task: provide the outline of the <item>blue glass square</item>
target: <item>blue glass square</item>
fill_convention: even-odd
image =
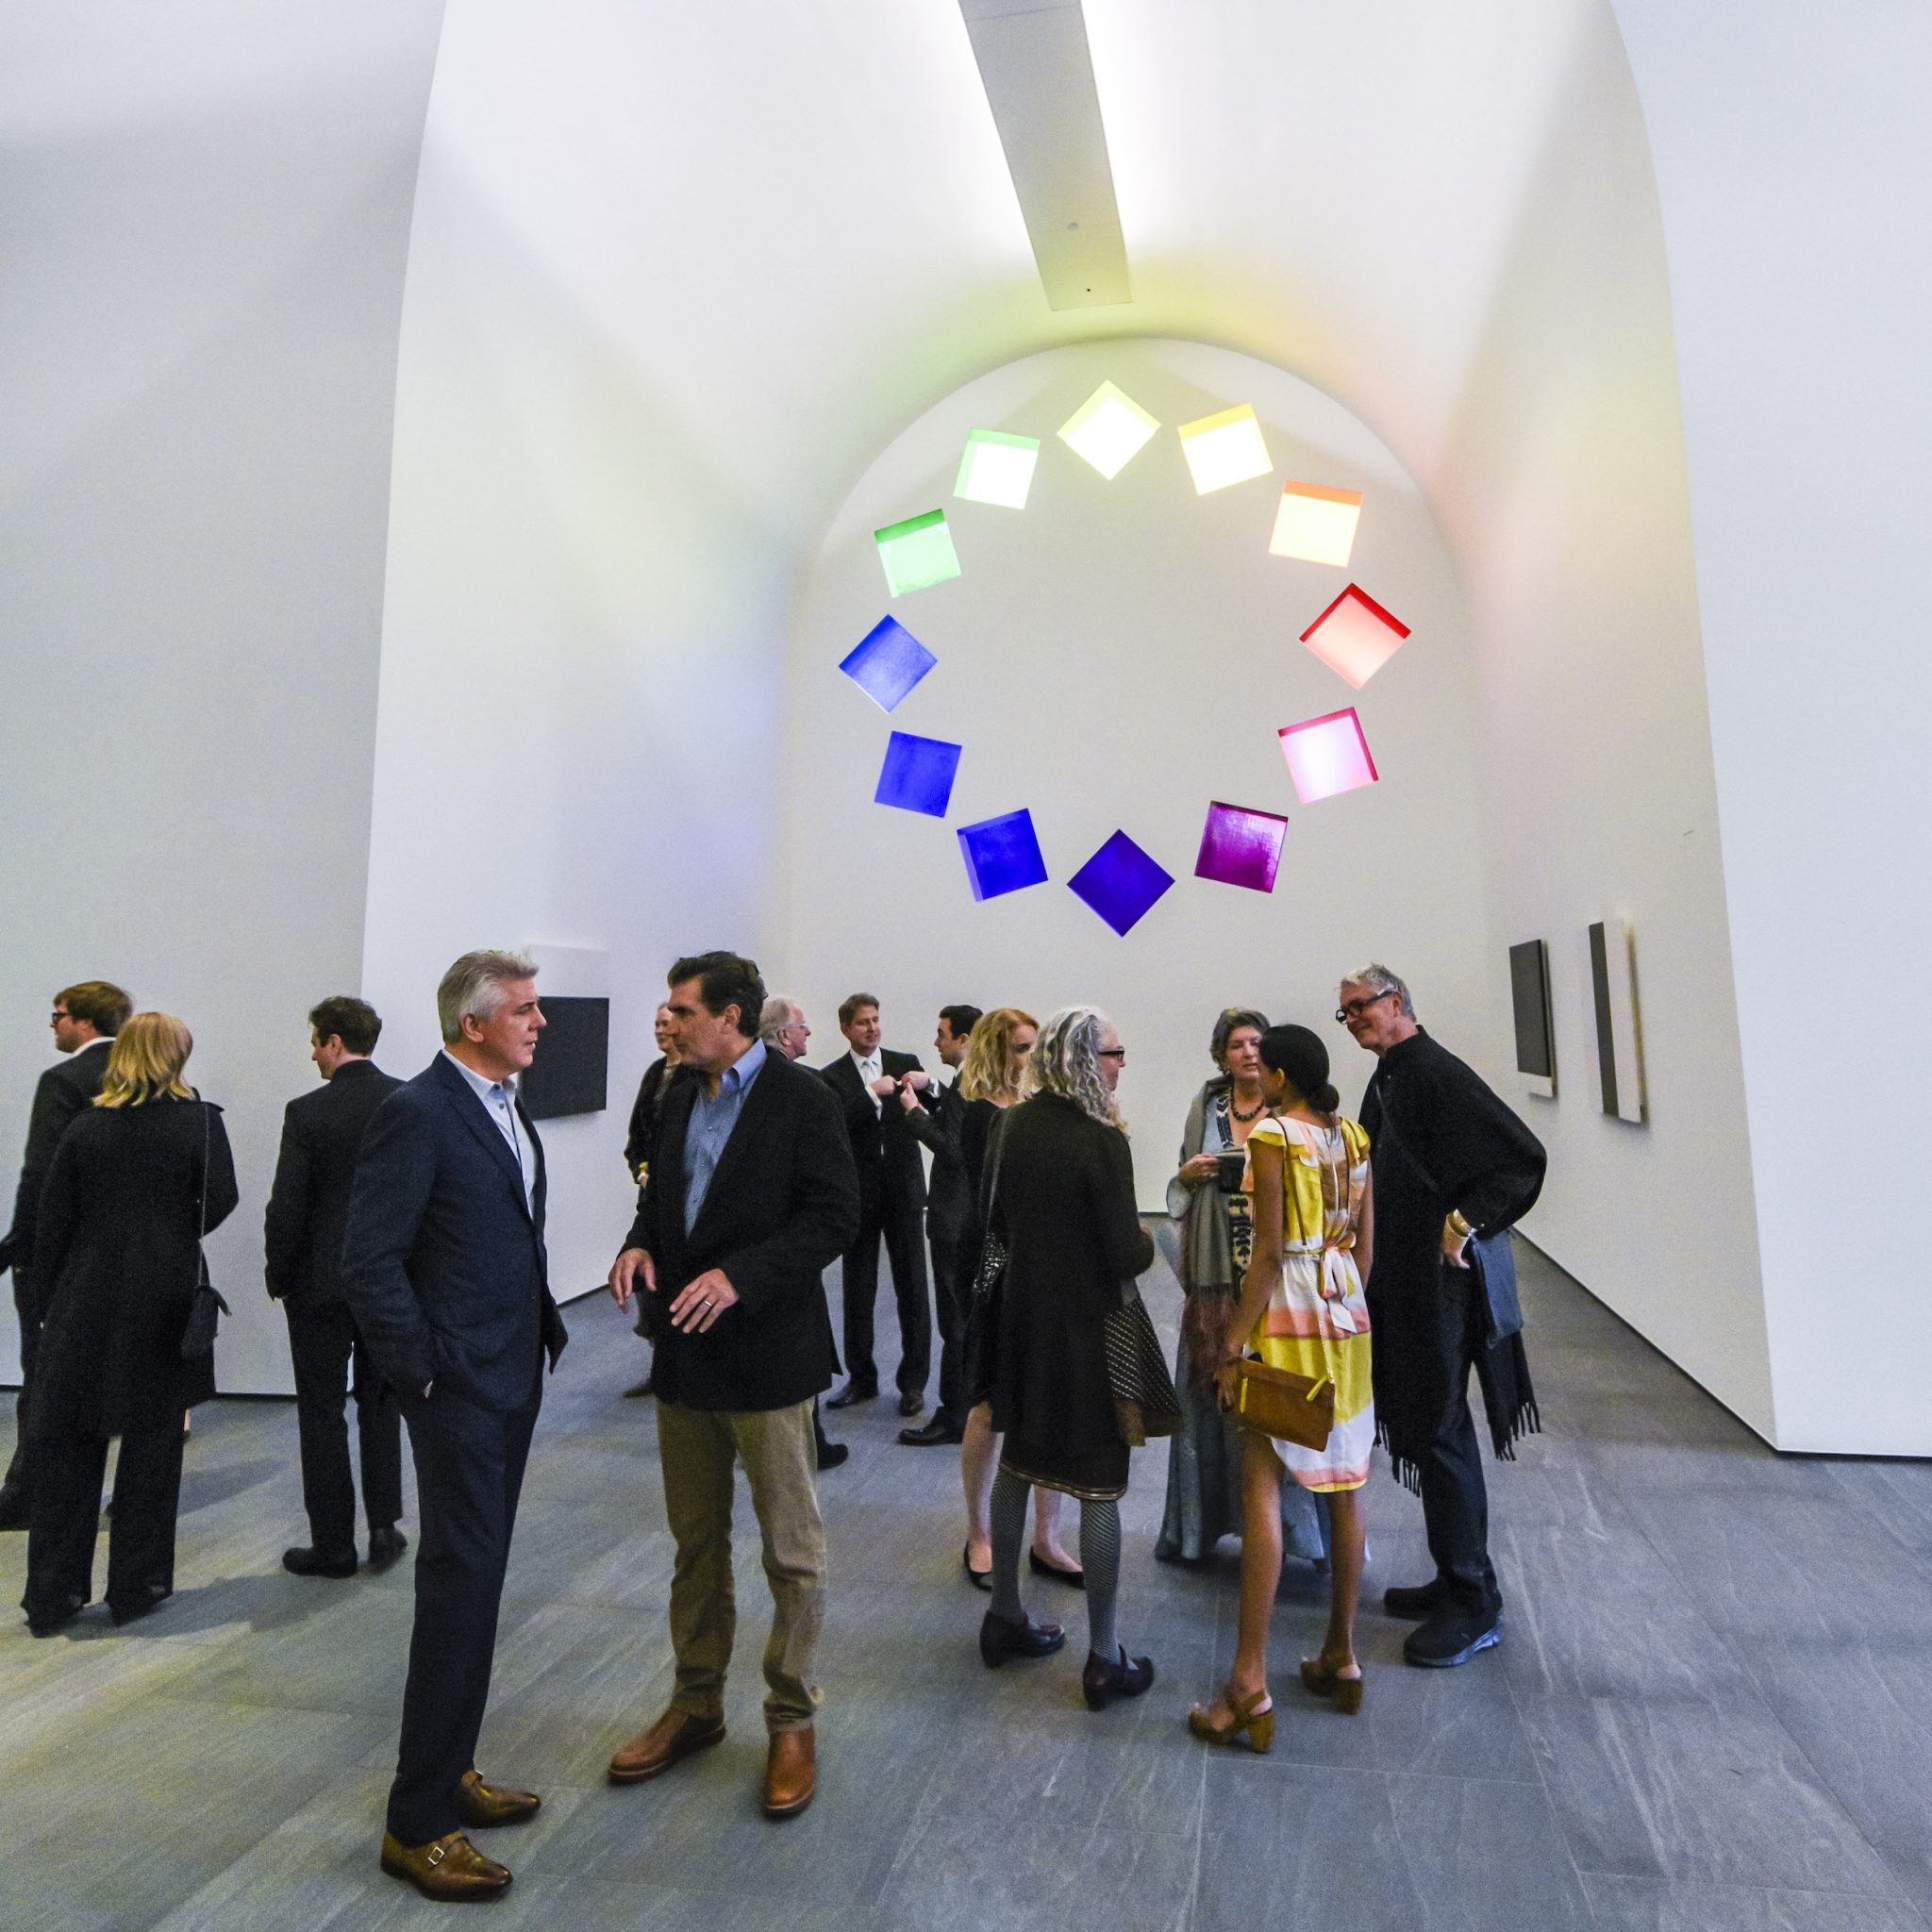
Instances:
[[[1069,882],[1069,887],[1118,934],[1124,936],[1174,884],[1174,878],[1123,831],[1116,831]]]
[[[891,713],[935,665],[938,660],[895,619],[887,615],[840,664],[839,669],[850,677],[887,713]]]
[[[982,901],[1046,881],[1049,877],[1028,810],[1024,809],[960,828],[958,835],[975,900]]]
[[[891,735],[874,798],[877,804],[939,817],[945,816],[962,750],[959,744],[893,731]]]

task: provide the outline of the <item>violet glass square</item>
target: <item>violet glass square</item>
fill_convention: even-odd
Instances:
[[[1216,802],[1210,804],[1197,858],[1195,876],[1266,893],[1273,891],[1289,821],[1284,816]]]
[[[1118,934],[1124,936],[1174,884],[1174,878],[1123,831],[1116,831],[1069,882],[1069,887]]]
[[[887,615],[837,667],[889,714],[936,665],[937,659],[895,619]]]
[[[1047,881],[1048,874],[1028,809],[1024,809],[959,828],[958,835],[975,900],[982,901]]]
[[[894,731],[891,736],[874,800],[877,804],[939,817],[945,816],[962,750],[959,744]]]

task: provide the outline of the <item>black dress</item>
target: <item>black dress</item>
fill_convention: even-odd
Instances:
[[[1120,1304],[1123,1282],[1153,1265],[1154,1246],[1139,1221],[1130,1153],[1125,1136],[1056,1095],[1042,1094],[1011,1108],[1000,1129],[998,1182],[990,1224],[1006,1238],[1009,1253],[991,1364],[992,1426],[1006,1436],[1001,1466],[1024,1480],[1091,1500],[1119,1497],[1126,1488],[1129,1452],[1117,1422],[1107,1367],[1104,1325],[1108,1310]]]
[[[35,1257],[48,1292],[29,1424],[37,1465],[25,1606],[35,1625],[58,1623],[91,1595],[93,1545],[108,1440],[120,1436],[107,1600],[119,1616],[137,1614],[171,1590],[184,1411],[213,1393],[212,1355],[184,1360],[180,1348],[200,1275],[200,1236],[225,1221],[239,1200],[233,1162],[219,1107],[199,1100],[160,1099],[124,1108],[91,1108],[69,1124],[55,1153],[40,1204]]]

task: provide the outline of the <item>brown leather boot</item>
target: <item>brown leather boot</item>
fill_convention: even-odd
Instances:
[[[508,1869],[482,1855],[459,1829],[423,1846],[404,1847],[391,1834],[384,1833],[380,1859],[382,1870],[413,1885],[425,1897],[439,1902],[478,1902],[495,1898],[508,1889],[513,1876]]]
[[[767,1817],[777,1819],[795,1816],[810,1804],[815,1790],[815,1738],[811,1727],[775,1732],[771,1736],[761,1794],[762,1807]]]
[[[708,1721],[675,1708],[665,1711],[649,1729],[625,1746],[608,1761],[608,1777],[614,1785],[640,1782],[658,1775],[687,1757],[723,1741],[726,1730],[722,1717]]]
[[[534,1816],[541,1807],[541,1799],[536,1794],[512,1789],[487,1786],[474,1768],[460,1779],[458,1795],[458,1810],[461,1824],[468,1828],[490,1828],[520,1824]]]

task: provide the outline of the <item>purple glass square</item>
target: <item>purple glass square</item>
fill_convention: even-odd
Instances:
[[[1028,810],[1024,809],[959,828],[958,835],[975,900],[982,901],[1046,881],[1048,874]]]
[[[877,804],[939,817],[945,816],[962,750],[961,745],[894,731],[891,735],[874,798]]]
[[[1273,891],[1289,821],[1284,816],[1216,802],[1209,807],[1195,867],[1196,876],[1263,892]]]
[[[890,714],[938,661],[895,618],[885,617],[840,664],[839,669],[854,680],[883,710]]]
[[[1069,882],[1070,888],[1119,935],[1126,934],[1174,883],[1173,877],[1123,831],[1116,831]]]

